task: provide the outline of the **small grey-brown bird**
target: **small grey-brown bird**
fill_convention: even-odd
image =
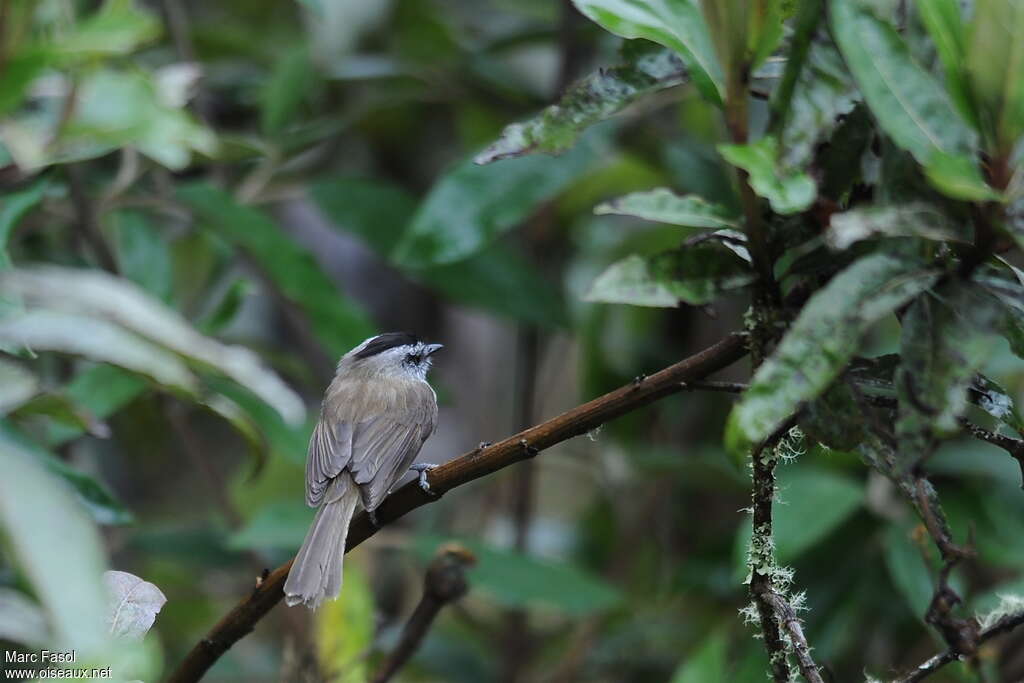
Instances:
[[[407,469],[420,472],[420,485],[429,490],[425,475],[431,464],[412,464],[426,439],[435,431],[437,419],[436,394],[426,380],[432,356],[442,345],[428,344],[407,333],[388,333],[369,338],[339,359],[334,378],[325,394],[318,423],[311,436],[306,462],[306,503],[320,508],[294,561],[284,587],[288,606],[303,603],[314,609],[326,598],[336,599],[342,586],[342,563],[349,523],[359,503],[372,515]]]

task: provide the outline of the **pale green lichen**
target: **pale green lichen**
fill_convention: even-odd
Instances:
[[[999,603],[993,610],[977,616],[979,624],[982,629],[988,629],[995,625],[1001,620],[1007,617],[1020,615],[1024,612],[1024,596],[1013,594],[998,594]]]

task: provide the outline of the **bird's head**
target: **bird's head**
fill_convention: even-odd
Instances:
[[[339,363],[339,372],[343,365],[348,369],[360,374],[425,379],[432,362],[431,356],[444,346],[440,344],[424,343],[412,334],[399,332],[382,334],[367,339],[344,356]]]

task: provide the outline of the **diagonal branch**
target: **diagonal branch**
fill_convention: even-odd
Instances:
[[[737,361],[747,353],[744,335],[731,334],[712,346],[648,377],[640,377],[628,384],[492,445],[472,451],[429,471],[428,480],[435,497],[431,497],[412,481],[390,495],[376,512],[378,524],[385,525],[424,505],[436,501],[440,494],[532,457],[541,451],[576,436],[582,435],[611,420],[681,390],[681,383],[698,380]],[[257,622],[283,598],[282,588],[291,565],[290,561],[272,572],[211,629],[193,648],[169,678],[169,683],[187,683],[198,681],[226,650],[252,630]],[[345,550],[350,550],[377,533],[366,514],[362,512],[352,521]]]

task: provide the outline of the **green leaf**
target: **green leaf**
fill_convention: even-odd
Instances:
[[[190,184],[178,189],[179,198],[192,208],[200,222],[249,254],[267,274],[281,293],[308,316],[313,332],[326,350],[338,358],[375,332],[366,314],[339,292],[308,251],[288,237],[271,218],[259,210],[238,204],[227,194],[207,184]]]
[[[18,318],[0,319],[0,336],[12,333],[9,326],[17,324],[17,333],[24,336],[24,345],[30,348],[45,348],[76,353],[148,374],[162,383],[192,391],[196,388],[195,380],[179,360],[164,349],[187,358],[194,364],[214,369],[245,386],[278,411],[287,421],[300,422],[305,414],[303,401],[277,375],[265,367],[257,355],[245,347],[225,345],[196,331],[180,314],[148,296],[130,282],[99,271],[48,266],[5,271],[0,274],[0,290],[36,309]],[[78,318],[86,328],[118,345],[117,350],[103,348],[104,342],[68,325]]]
[[[756,372],[748,389],[730,414],[727,432],[730,450],[740,451],[767,438],[806,402],[819,396],[835,380],[858,349],[864,333],[875,323],[932,285],[938,274],[913,262],[881,253],[877,253],[858,260],[837,275],[808,301],[776,349]]]
[[[834,384],[818,398],[808,403],[806,408],[799,420],[798,424],[807,437],[828,447],[843,451],[850,451],[857,447],[865,438],[865,427],[862,420],[852,418],[859,414],[859,407],[852,389],[840,380]]]
[[[995,302],[981,296],[973,287],[952,284],[941,289],[935,296],[921,296],[911,305],[902,319],[901,350],[901,365],[894,378],[900,402],[896,430],[900,446],[899,455],[904,467],[931,453],[936,444],[935,439],[949,436],[960,431],[959,418],[965,414],[968,404],[968,392],[978,371],[990,356],[995,346],[996,338],[992,332],[998,313]]]
[[[48,181],[44,177],[25,189],[5,195],[0,202],[0,271],[10,266],[10,260],[6,250],[11,234],[18,223],[26,214],[40,202],[47,188]]]
[[[962,118],[975,126],[979,125],[969,89],[965,67],[967,35],[957,0],[917,0],[915,4],[919,15],[934,43],[945,72],[947,89]]]
[[[944,90],[927,71],[913,60],[906,44],[893,26],[874,15],[864,0],[831,0],[830,15],[832,29],[844,57],[872,111],[885,131],[899,146],[908,151],[922,164],[928,164],[937,151],[952,156],[971,156],[976,136],[955,110]]]
[[[773,509],[773,536],[777,560],[783,564],[792,562],[804,552],[829,535],[861,507],[864,497],[864,489],[860,483],[848,477],[815,467],[791,467],[778,470],[778,484],[777,503]],[[735,546],[742,551],[739,555],[745,556],[751,537],[751,526],[749,520],[741,528]]]
[[[469,573],[469,582],[473,591],[479,590],[487,594],[501,606],[517,608],[540,606],[552,607],[574,616],[581,616],[607,610],[619,604],[623,598],[615,588],[599,577],[571,564],[538,558],[502,549],[475,540],[457,539],[477,557],[477,564]],[[453,539],[421,534],[415,541],[416,554],[425,560],[433,556],[438,546]]]
[[[310,60],[306,45],[286,50],[276,61],[261,94],[261,121],[263,132],[271,136],[279,134],[293,118],[314,84],[315,70]]]
[[[41,390],[39,380],[32,372],[20,365],[0,359],[0,416],[5,415],[27,402]]]
[[[18,107],[23,101],[29,86],[38,76],[42,74],[51,61],[52,55],[50,51],[44,47],[21,46],[16,53],[9,55],[4,65],[3,78],[0,82],[0,117],[4,116]]]
[[[724,631],[718,631],[706,638],[696,651],[688,655],[677,667],[669,683],[706,683],[710,681],[723,681],[728,680],[726,673],[728,664],[727,655],[728,640]]]
[[[609,118],[637,100],[664,89],[681,85],[689,80],[689,75],[679,57],[672,51],[659,48],[648,50],[635,49],[636,54],[622,66],[601,70],[572,85],[558,103],[548,107],[535,117],[527,121],[506,126],[498,139],[475,157],[476,164],[484,164],[537,152],[558,154],[570,149],[584,129],[591,125]]]
[[[738,220],[731,211],[722,206],[710,203],[695,195],[680,196],[665,188],[659,188],[648,191],[637,192],[600,204],[594,210],[595,214],[610,214],[632,216],[647,220],[694,228],[734,228],[739,226]]]
[[[932,599],[933,587],[932,571],[922,555],[922,549],[915,539],[915,534],[910,526],[891,524],[885,534],[884,541],[885,561],[890,577],[905,601],[911,614],[922,619]]]
[[[166,241],[160,233],[150,222],[147,215],[137,211],[124,210],[111,212],[106,217],[114,234],[114,240],[119,272],[157,298],[165,302],[170,301],[173,285],[172,268]]]
[[[78,355],[91,359],[110,363],[150,377],[162,385],[194,395],[198,389],[196,378],[176,355],[111,322],[81,315],[42,310],[36,310],[12,314],[0,319],[0,342],[34,351],[52,351]]]
[[[631,255],[610,266],[596,278],[583,299],[592,302],[629,304],[637,306],[673,308],[678,306],[679,300],[669,289],[666,284],[657,280],[647,259],[639,255]]]
[[[99,420],[105,420],[147,390],[147,383],[139,377],[124,371],[112,365],[95,365],[78,373],[73,380],[61,390],[81,410]],[[46,431],[46,444],[51,447],[56,447],[82,434],[83,429],[79,426],[61,423],[49,425]]]
[[[966,58],[966,69],[968,82],[977,103],[980,121],[987,137],[995,142],[995,155],[1009,157],[1024,130],[1024,46],[1019,38],[1024,28],[1024,5],[1017,0],[977,0],[970,28]]]
[[[976,162],[967,156],[951,155],[935,150],[925,167],[925,174],[934,187],[946,195],[955,199],[970,201],[998,201],[1002,199],[1002,195],[990,187],[983,178]]]
[[[0,527],[15,564],[32,586],[45,610],[57,644],[64,648],[78,650],[80,657],[98,650],[106,644],[106,601],[101,579],[106,563],[101,538],[68,487],[25,452],[23,448],[4,434],[0,434],[0,461],[4,475],[0,480]]]
[[[499,315],[548,327],[563,327],[567,320],[563,295],[530,262],[515,250],[496,243],[464,260],[412,271],[409,276],[441,294],[452,302],[490,311]],[[357,235],[385,260],[417,208],[415,200],[402,188],[380,181],[339,178],[319,182],[311,188],[312,197],[337,227]]]
[[[690,70],[693,80],[705,98],[715,104],[721,104],[724,91],[722,70],[715,56],[715,51],[701,10],[693,0],[673,0],[669,3],[658,0],[572,0],[580,12],[612,33],[628,39],[643,38],[670,48],[679,53]]]
[[[141,10],[133,0],[106,0],[101,9],[78,25],[74,31],[54,42],[51,48],[58,57],[67,61],[78,61],[89,58],[127,54],[159,35],[160,27],[159,21],[148,12]]]
[[[277,549],[288,551],[298,551],[314,517],[314,511],[297,497],[294,501],[274,501],[263,506],[251,519],[247,520],[244,526],[230,535],[227,540],[227,547],[236,550],[250,549],[254,550]]]
[[[392,254],[392,261],[403,267],[413,269],[452,263],[464,259],[481,250],[499,236],[515,227],[532,214],[544,202],[550,200],[591,167],[599,157],[599,141],[589,135],[563,156],[555,158],[529,156],[508,160],[496,165],[479,166],[470,159],[464,161],[443,176],[429,192]]]
[[[972,238],[969,228],[953,221],[940,209],[932,205],[921,203],[878,205],[855,208],[845,212],[833,214],[828,228],[825,233],[825,241],[831,249],[843,250],[860,241],[877,237],[916,237],[939,241],[971,242]]]
[[[774,211],[783,214],[797,213],[806,209],[813,203],[817,193],[816,185],[808,174],[781,168],[778,158],[778,141],[773,136],[765,136],[756,142],[745,145],[719,145],[718,150],[728,162],[743,169],[748,173],[751,187],[759,195],[769,200]]]
[[[861,100],[861,96],[844,65],[841,56],[831,44],[812,42],[802,69],[797,77],[789,103],[781,138],[780,165],[789,169],[803,169],[810,162],[819,143],[829,139],[832,133]]]

